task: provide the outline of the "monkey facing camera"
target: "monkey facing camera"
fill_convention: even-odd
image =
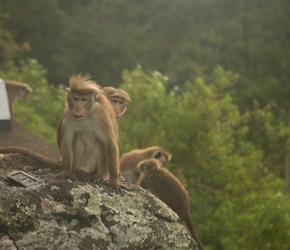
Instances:
[[[125,112],[126,111],[128,102],[131,102],[131,99],[128,93],[122,89],[116,89],[112,87],[105,87],[102,89],[104,93],[110,101],[111,102],[116,113],[116,116],[117,120],[121,118],[121,117]]]
[[[119,180],[119,151],[117,142],[118,140],[118,127],[115,110],[97,83],[82,75],[70,77],[69,84],[67,100],[65,109],[58,125],[57,134],[57,141],[61,152],[63,171],[60,175],[59,178],[70,177],[75,174],[82,172],[89,176],[90,179],[93,178],[94,182],[102,183],[107,182],[118,192],[122,192]]]

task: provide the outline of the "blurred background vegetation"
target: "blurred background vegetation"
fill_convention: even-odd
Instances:
[[[66,96],[64,89],[68,84],[68,79],[71,74],[88,73],[102,86],[123,87],[133,99],[126,112],[119,122],[120,138],[119,144],[121,154],[136,148],[158,145],[172,151],[173,159],[166,166],[182,181],[189,193],[193,223],[200,238],[207,250],[252,250],[269,249],[290,250],[290,223],[289,174],[288,169],[290,137],[290,4],[286,1],[196,1],[146,1],[17,1],[0,0],[0,78],[27,82],[35,90],[26,100],[18,103],[16,109],[16,120],[56,147],[56,127],[63,110]]]

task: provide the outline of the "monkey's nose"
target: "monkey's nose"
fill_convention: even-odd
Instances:
[[[72,113],[74,114],[72,115],[76,118],[81,118],[85,117],[86,113],[85,110],[80,107],[75,107],[75,108]]]

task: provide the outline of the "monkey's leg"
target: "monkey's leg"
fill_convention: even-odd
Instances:
[[[65,178],[71,177],[73,172],[73,165],[74,155],[73,157],[74,150],[73,143],[75,135],[73,131],[68,131],[66,134],[65,130],[65,126],[62,126],[62,136],[63,134],[61,145],[61,149],[62,165],[64,170],[60,173],[58,178],[62,179]]]
[[[97,163],[96,161],[96,173],[94,183],[104,184],[109,183],[109,171],[108,169],[105,148],[104,144],[101,142],[98,143],[102,146],[96,148]]]

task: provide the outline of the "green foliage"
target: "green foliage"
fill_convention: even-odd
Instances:
[[[179,4],[175,2],[151,1],[141,3],[133,1],[75,1],[68,3],[64,1],[43,1],[36,4],[32,1],[0,1],[2,9],[0,20],[0,52],[1,56],[1,45],[5,48],[7,57],[9,51],[14,51],[13,46],[9,42],[12,35],[20,45],[29,43],[31,50],[27,51],[26,55],[37,59],[48,71],[48,79],[56,85],[66,81],[67,76],[78,73],[89,73],[102,85],[108,85],[117,86],[120,81],[122,69],[132,70],[137,64],[141,64],[144,68],[157,69],[170,77],[168,86],[172,87],[177,81],[181,85],[188,80],[192,81],[197,77],[201,76],[208,77],[217,65],[221,65],[227,69],[240,74],[240,84],[236,88],[231,90],[240,108],[249,108],[255,98],[264,105],[270,102],[283,108],[288,105],[289,87],[288,81],[290,77],[289,72],[290,53],[288,28],[290,8],[289,2],[275,1],[270,1],[263,3],[253,1],[229,2],[194,2],[189,1]],[[5,57],[0,56],[4,61]]]
[[[224,71],[221,67],[217,67],[211,77],[212,81],[207,83],[202,77],[186,83],[186,88],[182,93],[176,88],[171,92],[166,92],[167,77],[157,72],[147,73],[139,66],[130,73],[126,70],[123,75],[123,82],[121,86],[130,94],[132,101],[125,115],[120,121],[120,142],[121,152],[126,152],[135,148],[142,148],[155,145],[163,146],[173,153],[173,160],[166,165],[181,180],[189,192],[193,222],[197,232],[207,249],[286,249],[290,242],[288,237],[290,225],[289,214],[290,204],[288,198],[283,194],[283,181],[269,171],[269,166],[275,163],[269,158],[265,166],[266,155],[258,144],[253,144],[249,138],[252,132],[250,125],[254,118],[260,124],[265,124],[265,140],[271,141],[271,135],[278,134],[283,138],[283,123],[278,131],[273,131],[274,124],[270,109],[261,110],[257,107],[253,113],[241,113],[228,93],[228,89],[234,86],[239,77],[231,72]]]
[[[289,64],[290,60],[289,37],[289,3],[276,1],[264,3],[253,2],[171,3],[151,1],[141,4],[132,2],[80,1],[73,2],[59,1],[37,3],[22,1],[0,1],[0,78],[12,79],[28,83],[35,90],[27,99],[16,104],[16,118],[35,133],[55,145],[55,128],[64,106],[65,95],[63,87],[51,87],[46,77],[55,85],[66,81],[69,75],[87,71],[102,85],[118,85],[121,70],[125,69],[121,86],[131,95],[132,101],[120,122],[120,147],[121,153],[137,148],[157,145],[164,146],[173,153],[173,160],[166,165],[184,184],[189,192],[193,219],[198,233],[208,249],[286,249],[289,245],[289,198],[283,195],[283,184],[280,178],[285,148],[289,143],[289,127],[285,127],[285,110],[289,105]],[[130,72],[138,63],[147,69],[157,69],[170,77],[166,77],[158,72],[148,73],[140,66]],[[27,55],[38,60],[41,64],[34,60],[27,59]],[[23,58],[16,65],[12,60]],[[239,77],[229,71],[239,73]],[[260,101],[253,104],[254,99]]]
[[[123,80],[126,84],[120,86],[123,88],[130,94],[132,101],[132,105],[129,104],[129,109],[126,113],[126,118],[120,120],[120,140],[125,142],[120,144],[123,152],[128,151],[133,148],[144,146],[156,145],[164,142],[165,133],[163,125],[163,121],[169,119],[167,111],[165,112],[159,112],[165,110],[167,105],[173,104],[171,101],[174,97],[167,96],[165,87],[166,77],[162,76],[159,72],[154,72],[149,76],[143,72],[142,66],[138,66],[132,73],[125,71]]]
[[[120,149],[122,154],[133,149],[157,145],[164,147],[173,153],[173,160],[166,165],[182,182],[189,193],[192,219],[197,232],[207,249],[287,249],[290,243],[288,238],[290,225],[289,215],[290,207],[289,198],[283,194],[283,181],[273,171],[277,166],[276,155],[286,144],[289,131],[284,123],[276,121],[269,107],[261,109],[257,103],[252,110],[241,113],[229,94],[229,90],[234,87],[238,79],[237,75],[218,67],[207,80],[199,76],[193,81],[187,81],[181,90],[177,86],[171,91],[167,91],[168,78],[157,71],[149,73],[139,66],[131,72],[124,70],[122,87],[130,94],[132,100],[124,117],[119,121],[120,129]],[[16,118],[32,131],[54,145],[57,123],[62,113],[66,94],[63,87],[57,88],[50,86],[45,78],[46,72],[36,60],[31,59],[20,62],[18,67],[10,63],[9,71],[0,71],[2,79],[14,79],[28,83],[34,90],[26,100],[16,103]],[[263,133],[263,142],[257,139]],[[267,150],[263,150],[266,143],[268,145]]]
[[[1,78],[27,83],[33,90],[33,92],[29,94],[25,100],[17,102],[15,106],[15,119],[25,126],[34,133],[53,145],[56,146],[56,130],[57,124],[62,114],[66,96],[63,86],[58,87],[58,88],[48,84],[46,78],[46,72],[40,64],[34,59],[29,59],[25,61],[21,61],[17,67],[11,63],[8,70],[0,71]]]
[[[0,15],[0,67],[3,68],[8,68],[9,65],[16,55],[22,51],[26,47],[24,46],[19,46],[15,41],[13,35],[11,31],[3,27],[5,22],[9,19],[9,14],[1,12]],[[0,8],[2,7],[2,3],[0,1]]]
[[[174,87],[178,86],[178,93],[184,92],[187,87],[184,83],[196,81],[200,77],[207,83],[212,82],[217,83],[212,74],[217,65],[240,75],[237,83],[234,88],[223,87],[222,91],[228,90],[233,100],[243,112],[249,111],[249,115],[255,128],[250,129],[250,141],[261,148],[263,142],[263,150],[272,157],[278,157],[276,161],[280,166],[277,171],[282,172],[282,158],[286,139],[279,136],[272,140],[270,144],[267,140],[271,137],[275,138],[277,125],[279,131],[289,132],[283,129],[286,111],[289,106],[290,49],[288,24],[289,20],[290,6],[288,2],[270,1],[263,3],[252,1],[219,2],[213,1],[209,3],[204,1],[194,2],[189,1],[179,4],[175,2],[149,1],[140,3],[135,1],[72,1],[68,5],[67,1],[43,1],[36,4],[32,1],[0,1],[1,10],[0,19],[0,68],[4,71],[12,60],[27,57],[36,58],[47,71],[46,77],[56,86],[67,81],[69,75],[88,72],[101,86],[118,86],[124,69],[131,70],[138,64],[147,69],[157,70],[169,76],[166,85],[166,92],[175,92]],[[254,115],[251,111],[254,100],[258,100],[262,108],[270,104],[275,118],[270,123],[273,133],[256,127]],[[160,119],[167,118],[162,112]],[[258,122],[263,128],[264,122]],[[164,133],[162,127],[159,133]]]

